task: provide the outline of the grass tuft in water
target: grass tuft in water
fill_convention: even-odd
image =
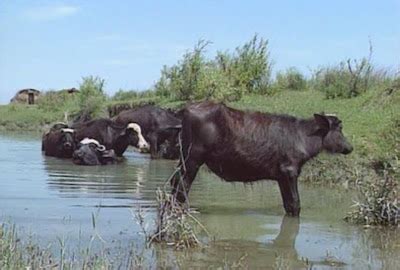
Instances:
[[[15,225],[2,224],[0,228],[0,269],[51,269],[59,267],[60,263],[52,257],[52,253],[45,249],[41,249],[31,241],[29,241],[25,244],[22,243],[17,234]]]
[[[371,179],[367,179],[358,183],[358,187],[360,192],[360,197],[353,206],[355,209],[347,214],[345,220],[356,224],[375,225],[389,225],[400,226],[400,200],[397,180],[395,171],[398,169],[399,162],[397,159],[397,166],[392,166],[390,170],[386,169],[382,171],[382,177]]]
[[[177,249],[193,248],[202,245],[197,235],[199,232],[199,226],[203,231],[207,232],[205,228],[193,215],[189,208],[176,201],[175,197],[168,192],[159,188],[158,187],[157,194],[157,217],[156,221],[157,229],[155,234],[150,237],[150,242],[163,242],[170,246],[172,246]]]

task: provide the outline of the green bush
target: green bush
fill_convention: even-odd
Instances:
[[[227,52],[223,53],[219,52],[214,59],[207,59],[205,55],[205,49],[210,43],[202,40],[198,42],[193,51],[186,52],[182,58],[177,64],[170,67],[164,66],[161,72],[161,76],[154,87],[157,95],[179,100],[190,100],[209,99],[226,100],[231,101],[240,99],[244,93],[255,93],[264,94],[268,92],[271,72],[271,65],[267,48],[268,42],[255,36],[250,41],[242,46],[237,48],[233,54]]]
[[[280,90],[305,90],[307,86],[307,82],[305,78],[298,69],[294,68],[296,67],[292,67],[285,70],[287,71],[282,72],[278,72],[276,76],[275,86]]]
[[[202,40],[197,44],[192,52],[188,52],[184,54],[183,59],[171,67],[164,66],[161,72],[161,77],[155,86],[156,91],[159,95],[171,97],[180,100],[193,100],[202,90],[200,88],[199,79],[205,68],[206,62],[204,55],[204,50],[209,43]]]
[[[238,89],[243,88],[247,93],[262,94],[268,94],[272,70],[272,63],[268,49],[268,41],[261,38],[260,40],[256,34],[251,40],[243,45],[236,48],[235,53],[232,54],[219,52],[215,61],[219,67],[232,82],[233,87]]]
[[[360,60],[349,60],[340,62],[339,65],[331,67],[322,67],[315,72],[311,81],[314,89],[323,92],[328,99],[339,98],[350,98],[355,97],[367,91],[370,81],[370,77],[372,70],[372,66],[369,59],[363,58]]]
[[[85,114],[94,117],[98,116],[102,111],[104,109],[107,98],[104,92],[104,88],[105,80],[98,77],[89,76],[87,77],[83,77],[80,86],[80,91],[78,95],[79,114]]]

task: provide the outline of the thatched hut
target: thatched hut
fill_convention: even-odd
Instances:
[[[36,104],[41,95],[41,93],[39,90],[28,88],[30,89],[23,89],[17,92],[14,97],[9,101],[12,103],[31,104]]]

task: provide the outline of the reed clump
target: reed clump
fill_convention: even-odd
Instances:
[[[350,211],[345,218],[345,220],[356,224],[373,225],[387,225],[400,226],[400,199],[398,187],[398,182],[395,177],[398,176],[397,170],[398,170],[400,164],[398,159],[396,163],[392,168],[386,168],[381,172],[383,173],[382,177],[360,181],[357,185],[359,189],[360,195],[353,206],[354,210]]]
[[[157,195],[156,199],[157,203],[156,232],[150,238],[150,242],[166,243],[168,246],[172,246],[177,249],[183,249],[196,247],[201,245],[198,235],[201,230],[208,232],[205,228],[193,214],[191,209],[177,201],[175,197],[168,192],[159,188],[155,191]]]

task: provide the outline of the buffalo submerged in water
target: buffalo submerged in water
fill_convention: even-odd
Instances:
[[[146,150],[149,149],[149,145],[142,135],[141,127],[136,123],[119,124],[109,119],[101,118],[82,123],[74,127],[75,131],[75,140],[80,141],[86,138],[90,138],[96,140],[107,149],[113,149],[116,155],[120,157],[125,152],[129,145],[136,147],[142,150]]]
[[[217,175],[228,182],[251,182],[266,179],[274,180],[278,182],[285,210],[288,215],[298,216],[300,212],[300,200],[297,180],[303,165],[321,152],[348,154],[354,150],[343,135],[341,121],[335,116],[316,114],[310,119],[300,119],[292,116],[253,112],[245,112],[227,107],[223,104],[218,104],[211,102],[201,102],[188,105],[183,111],[181,138],[182,142],[182,156],[180,162],[180,167],[182,179],[177,175],[172,179],[173,193],[180,202],[185,202],[192,183],[200,167],[204,164]]]
[[[120,125],[113,122],[112,120],[101,118],[77,124],[70,127],[63,123],[56,124],[47,132],[42,137],[42,150],[46,156],[51,156],[63,158],[71,158],[78,144],[85,138],[95,140],[106,149],[109,150],[113,149],[115,155],[121,157],[130,144],[131,145],[140,149],[149,149],[149,145],[142,135],[140,126],[135,123],[129,123],[126,125]]]
[[[117,161],[117,157],[113,149],[107,150],[105,146],[99,143],[97,140],[93,139],[86,138],[79,142],[77,149],[73,152],[72,158],[73,162],[78,165],[102,165],[113,164]]]
[[[46,156],[50,156],[62,158],[71,158],[76,145],[74,136],[75,136],[73,129],[68,128],[68,125],[62,123],[58,123],[53,125],[50,130],[44,133],[42,137],[42,144],[41,149]]]

